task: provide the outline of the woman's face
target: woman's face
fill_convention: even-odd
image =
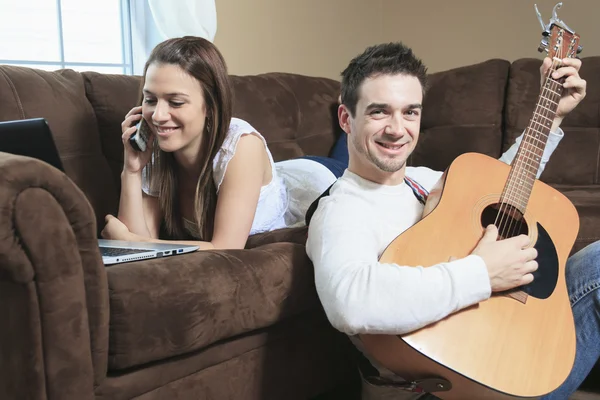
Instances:
[[[143,91],[144,99],[142,107],[143,116],[158,139],[158,144],[164,152],[177,152],[192,155],[198,155],[205,126],[206,114],[206,106],[201,83],[178,66],[173,64],[158,64],[154,63],[148,67]]]

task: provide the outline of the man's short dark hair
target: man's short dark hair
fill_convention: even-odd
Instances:
[[[425,94],[427,82],[427,67],[413,53],[411,49],[399,42],[382,44],[369,47],[363,53],[352,59],[347,68],[342,72],[341,95],[342,104],[346,106],[353,116],[356,111],[356,107],[358,100],[358,94],[361,84],[368,78],[380,75],[391,75],[404,74],[416,77],[419,81]]]

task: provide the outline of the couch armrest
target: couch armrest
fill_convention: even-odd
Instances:
[[[56,169],[38,160],[0,152],[0,322],[0,399],[94,399],[94,388],[106,374],[108,350],[108,292],[106,274],[98,251],[94,213],[84,195],[68,177]]]

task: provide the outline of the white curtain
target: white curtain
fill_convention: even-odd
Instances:
[[[217,23],[215,0],[130,0],[130,6],[133,59],[133,74],[142,75],[144,65],[152,49],[159,43],[169,38],[178,37],[189,35],[202,37],[212,42],[216,33]]]

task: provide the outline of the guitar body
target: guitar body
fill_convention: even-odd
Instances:
[[[539,268],[532,283],[518,293],[494,294],[490,299],[451,315],[434,324],[403,336],[383,335],[359,335],[365,350],[377,361],[403,378],[413,380],[442,376],[451,382],[452,390],[433,393],[443,399],[495,399],[534,398],[552,391],[562,383],[571,371],[575,355],[575,330],[565,280],[565,265],[579,228],[578,212],[566,197],[546,184],[536,180],[531,191],[522,229],[531,239],[531,245],[537,248]],[[482,154],[468,153],[459,157],[453,162],[428,198],[423,219],[395,239],[382,254],[380,262],[414,266],[428,266],[448,261],[452,257],[462,258],[470,254],[482,236],[483,227],[495,221],[484,221],[491,206],[498,203],[510,171],[510,166]]]

